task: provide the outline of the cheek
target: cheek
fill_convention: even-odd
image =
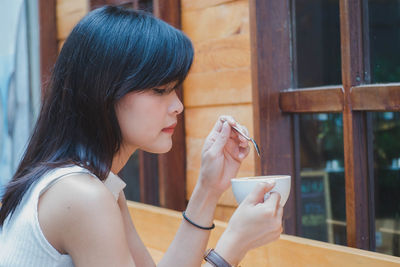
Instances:
[[[160,133],[162,126],[162,120],[157,111],[157,107],[149,108],[151,106],[146,105],[142,102],[135,105],[131,103],[133,105],[121,105],[116,111],[119,124],[121,131],[123,142],[138,146],[146,144],[153,141]]]

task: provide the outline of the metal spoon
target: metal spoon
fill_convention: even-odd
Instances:
[[[246,140],[251,141],[254,146],[257,153],[260,158],[260,151],[258,146],[254,139],[248,136],[244,133],[243,133],[241,129],[236,126],[231,126],[234,130],[243,136]]]

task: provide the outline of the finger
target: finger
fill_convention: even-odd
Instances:
[[[276,214],[281,197],[279,193],[275,192],[271,192],[270,196],[264,202],[265,208],[269,210],[274,210],[274,214]]]
[[[236,126],[237,124],[236,120],[231,116],[227,115],[223,115],[219,117],[221,118],[220,119],[222,122],[226,121],[232,126]]]
[[[239,159],[244,159],[249,154],[250,148],[248,145],[247,147],[243,148],[239,148],[239,153],[238,155]]]
[[[246,126],[241,125],[241,128],[244,133],[248,136],[250,136],[249,132]]]
[[[275,183],[266,182],[262,182],[262,183],[257,184],[253,191],[248,195],[244,201],[248,203],[255,204],[262,203],[264,200],[264,195],[269,191],[275,186]]]
[[[231,128],[227,122],[224,122],[222,126],[222,128],[220,132],[217,136],[215,141],[211,149],[215,149],[217,151],[222,151],[228,140],[230,135]]]
[[[238,136],[238,137],[240,144],[240,145],[244,147],[245,146],[248,144],[248,140],[241,134],[240,134],[236,131],[233,132]],[[237,123],[236,127],[240,129],[241,132],[248,136],[249,136],[249,133],[246,127],[242,125]]]
[[[210,148],[213,144],[216,139],[217,134],[221,131],[223,123],[220,119],[218,119],[213,128],[208,135],[206,139],[203,147],[203,151],[206,151],[210,149]]]
[[[230,137],[241,147],[246,147],[248,143],[248,140],[246,139],[240,134],[235,130],[233,129],[231,132]]]
[[[222,128],[223,122],[221,119],[218,119],[215,124],[211,132],[220,132]]]
[[[282,207],[279,203],[278,205],[278,209],[277,207],[276,215],[277,219],[279,219],[281,221],[283,217],[283,205]]]
[[[239,139],[241,140],[240,141],[239,145],[241,148],[245,148],[249,147],[249,141],[247,140],[243,137]]]

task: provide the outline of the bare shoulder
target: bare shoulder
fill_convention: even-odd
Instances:
[[[67,177],[63,178],[53,185],[41,195],[38,205],[38,217],[41,228],[48,241],[60,252],[65,253],[61,243],[62,235],[70,228],[75,228],[75,232],[79,227],[83,227],[87,223],[91,223],[92,219],[102,215],[104,213],[114,210],[113,205],[113,200],[108,191],[100,180],[88,174],[74,174]],[[80,224],[75,225],[76,218],[79,218]]]
[[[60,210],[68,216],[70,213],[74,213],[82,211],[86,212],[90,211],[90,208],[96,208],[96,203],[105,204],[112,201],[112,195],[100,180],[89,174],[77,173],[78,174],[73,174],[61,179],[53,185],[45,192],[40,197],[39,205],[51,204],[47,207],[51,208],[54,206],[59,210]],[[68,210],[68,214],[64,212]]]
[[[70,254],[76,265],[82,265],[105,266],[110,263],[107,259],[111,253],[116,253],[121,255],[121,266],[125,266],[124,262],[126,263],[131,260],[127,246],[120,209],[116,201],[111,193],[103,184],[100,180],[88,174],[77,174],[63,178],[42,194],[39,201],[38,208],[38,214],[40,226],[47,240],[61,253],[66,254]],[[104,258],[98,256],[103,254]]]
[[[74,174],[62,179],[53,185],[41,195],[38,206],[39,218],[40,222],[50,219],[50,222],[62,219],[62,222],[67,222],[77,216],[88,215],[82,218],[90,217],[91,213],[96,213],[102,210],[112,208],[114,201],[111,194],[100,180],[88,174]],[[45,215],[50,214],[50,218]]]

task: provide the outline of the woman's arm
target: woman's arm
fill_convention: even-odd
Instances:
[[[242,161],[247,155],[249,151],[247,141],[231,131],[230,125],[236,124],[231,117],[222,117],[217,123],[206,140],[202,154],[202,165],[199,179],[192,194],[186,210],[186,216],[192,221],[201,226],[207,227],[212,225],[217,202],[220,196],[230,185],[230,179],[236,175]],[[214,250],[232,264],[238,264],[247,252],[249,250],[277,239],[282,231],[281,225],[282,219],[282,208],[278,205],[280,197],[278,193],[272,193],[269,199],[264,201],[264,194],[271,190],[274,185],[265,183],[259,185],[242,203],[235,212],[230,221],[226,230]],[[200,266],[209,239],[210,231],[197,228],[183,219],[181,224],[173,241],[158,266]],[[150,266],[149,253],[136,253],[134,257],[135,262],[142,261],[146,264],[141,266]],[[136,244],[141,247],[139,251],[145,250],[143,243],[133,240],[132,244]],[[125,221],[131,220],[128,212],[123,212],[126,216]],[[135,233],[132,237],[139,240],[136,231],[130,231]]]
[[[230,178],[235,177],[242,161],[247,155],[249,151],[247,141],[231,131],[229,123],[219,119],[206,140],[202,154],[202,164],[200,176],[188,204],[186,211],[186,216],[191,220],[197,224],[205,227],[213,225],[214,214],[219,197],[230,185]],[[210,235],[210,231],[197,228],[183,219],[173,241],[158,266],[200,266],[202,261],[204,252]],[[139,266],[153,266],[154,264],[145,248],[131,222],[125,199],[121,197],[119,203],[124,219],[125,230],[128,234],[128,243],[136,264]],[[230,120],[230,124],[236,124],[231,117],[222,117],[226,120]]]
[[[137,266],[149,267],[156,266],[152,258],[138,234],[132,222],[131,217],[129,213],[129,209],[128,209],[125,195],[122,190],[118,199],[118,203],[121,213],[123,219],[124,229],[126,234],[129,250]]]
[[[200,266],[205,248],[211,231],[201,230],[184,221],[179,228],[174,240],[158,266]],[[125,197],[123,192],[121,192],[118,202],[123,219],[124,227],[130,252],[137,266],[145,267],[156,266],[144,244],[140,238],[135,228],[130,216]],[[194,190],[190,201],[187,208],[186,215],[195,222],[201,225],[208,226],[212,225],[214,211],[216,206],[216,200],[208,199],[201,195],[207,195],[207,192],[200,192],[201,188]]]
[[[249,250],[264,245],[273,241],[277,240],[282,232],[282,221],[283,207],[279,205],[280,201],[280,194],[273,192],[265,202],[264,195],[273,188],[273,184],[263,183],[256,187],[254,191],[242,202],[233,215],[230,220],[227,228],[216,245],[215,251],[233,266],[237,266]]]
[[[199,178],[188,204],[186,211],[186,216],[192,221],[201,226],[207,227],[213,225],[214,214],[218,200],[221,195],[230,185],[230,179],[235,177],[242,161],[249,154],[249,147],[247,142],[242,136],[238,136],[235,132],[231,131],[231,126],[237,125],[233,118],[226,116],[222,116],[216,123],[214,127],[206,139],[202,153],[202,164]],[[185,220],[183,220],[173,241],[160,263],[159,266],[200,266],[209,239],[210,231],[197,228]]]
[[[210,230],[202,230],[192,225],[185,220],[183,220],[176,234],[174,239],[158,266],[200,266],[202,261],[204,252],[210,235]],[[213,223],[214,214],[218,198],[209,194],[206,189],[198,185],[193,192],[186,210],[186,216],[191,220],[197,224],[206,227],[211,226]]]

